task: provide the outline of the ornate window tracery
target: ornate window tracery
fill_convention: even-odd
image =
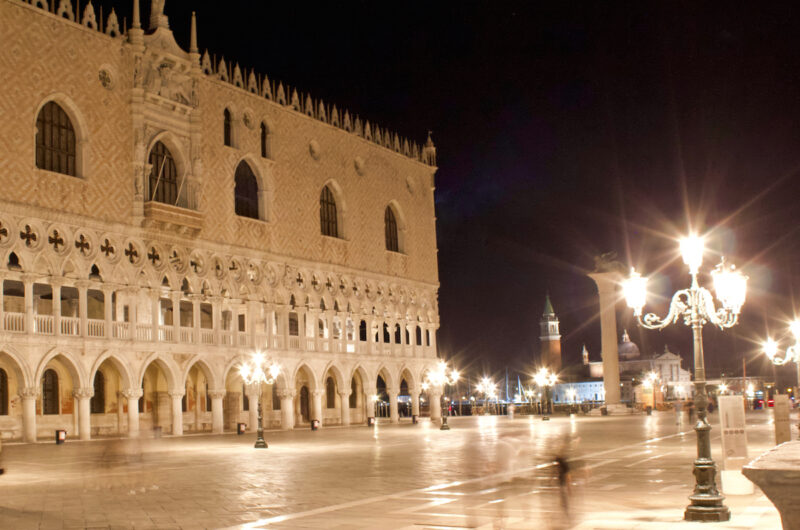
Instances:
[[[36,147],[36,166],[41,169],[60,173],[72,176],[77,176],[76,169],[76,136],[74,127],[67,113],[57,103],[50,101],[44,105],[37,116]]]
[[[337,214],[337,205],[333,194],[329,186],[325,186],[322,191],[320,197],[320,226],[322,235],[333,237],[339,237]]]
[[[391,206],[387,206],[385,212],[385,240],[386,250],[396,252],[400,252],[399,247],[398,228],[396,218]]]
[[[149,196],[151,200],[168,204],[175,205],[178,203],[179,185],[177,167],[174,159],[168,148],[161,142],[157,142],[151,150],[148,158],[148,162],[151,166],[149,181]]]
[[[235,174],[235,188],[234,192],[235,200],[235,211],[236,215],[255,219],[259,219],[259,206],[258,185],[257,180],[250,166],[247,162],[241,161],[237,167]]]

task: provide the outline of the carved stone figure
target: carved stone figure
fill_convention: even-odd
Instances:
[[[595,265],[594,272],[616,272],[624,274],[627,272],[627,267],[617,260],[617,253],[612,251],[613,252],[607,252],[594,257]]]

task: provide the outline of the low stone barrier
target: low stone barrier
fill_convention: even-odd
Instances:
[[[759,487],[775,506],[780,514],[784,530],[800,530],[800,505],[797,501],[797,493],[800,489],[800,440],[781,444],[758,457],[743,468],[742,473]]]

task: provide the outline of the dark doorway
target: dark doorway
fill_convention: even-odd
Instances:
[[[309,403],[309,391],[307,387],[303,386],[300,392],[300,410],[302,421],[307,424],[310,420]]]

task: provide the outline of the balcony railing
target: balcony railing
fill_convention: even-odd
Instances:
[[[61,316],[61,334],[68,336],[81,336],[80,323],[80,318],[76,317]]]
[[[174,325],[159,325],[157,329],[157,341],[192,344],[198,341],[204,345],[217,345],[231,347],[284,349],[284,343],[288,338],[287,348],[293,350],[298,350],[341,353],[357,353],[363,355],[380,355],[396,357],[421,357],[432,353],[432,347],[427,345],[405,344],[387,344],[378,342],[355,340],[336,338],[317,338],[293,335],[285,336],[279,331],[276,335],[269,336],[263,333],[255,334],[242,331],[220,330],[200,328],[198,336],[194,327],[180,327],[176,341]],[[141,342],[152,342],[154,329],[153,324],[110,321],[110,337],[105,320],[86,318],[86,330],[81,330],[81,318],[70,316],[60,316],[60,335],[70,337],[85,336],[91,338],[125,340],[134,339]],[[15,333],[26,333],[26,313],[4,312],[0,323],[3,331]],[[38,335],[55,335],[55,319],[53,315],[33,314],[32,333]]]

